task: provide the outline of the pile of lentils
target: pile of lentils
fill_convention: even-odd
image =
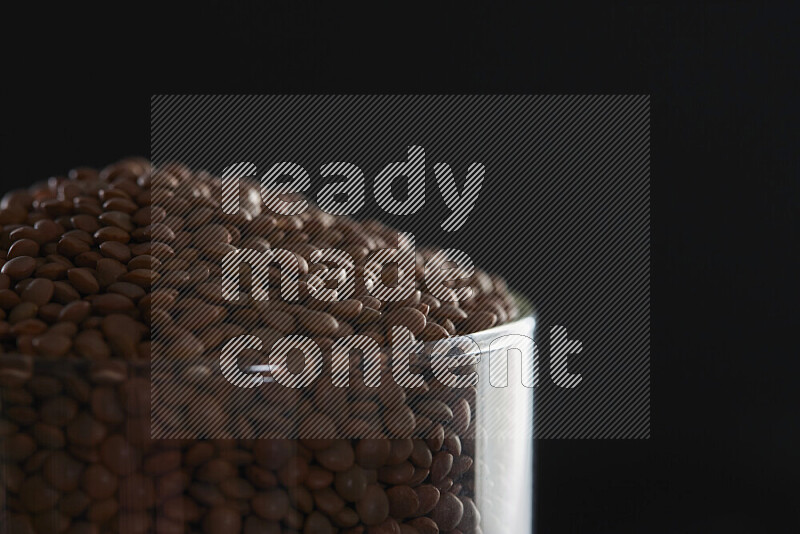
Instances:
[[[404,302],[383,302],[371,295],[362,277],[350,299],[320,303],[301,287],[300,301],[286,302],[273,286],[268,301],[240,300],[234,308],[220,301],[221,258],[233,248],[282,249],[296,253],[302,278],[315,272],[308,259],[316,248],[337,248],[349,252],[360,275],[371,251],[396,246],[397,232],[378,222],[331,216],[313,207],[296,216],[276,216],[254,203],[229,216],[222,211],[219,179],[175,163],[156,169],[146,160],[132,157],[100,170],[82,168],[3,196],[0,210],[0,521],[10,533],[331,533],[480,533],[480,514],[474,502],[474,388],[466,388],[413,408],[414,395],[395,388],[391,402],[363,391],[348,401],[379,427],[381,438],[361,439],[151,439],[148,367],[153,350],[183,348],[182,356],[218,361],[223,342],[252,328],[268,345],[278,337],[291,334],[310,336],[326,351],[337,338],[363,332],[386,346],[392,325],[403,325],[423,342],[480,331],[517,318],[518,310],[502,279],[477,270],[468,281],[473,296],[461,302],[441,303],[424,287],[424,264],[434,251],[417,250],[417,290]],[[399,274],[387,268],[381,275],[388,286]],[[391,424],[397,411],[405,410],[402,425]],[[327,418],[333,433],[342,418]],[[170,325],[157,336],[155,323]]]

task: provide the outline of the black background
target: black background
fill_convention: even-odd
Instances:
[[[591,6],[505,6],[446,2],[438,6],[372,3],[353,10],[338,3],[323,7],[300,1],[262,7],[254,2],[239,6],[194,4],[178,13],[132,3],[118,11],[55,12],[53,7],[26,14],[7,13],[2,141],[4,190],[84,164],[102,165],[122,156],[149,152],[149,96],[158,93],[625,93],[652,94],[652,439],[644,441],[537,441],[537,532],[792,532],[798,523],[797,385],[799,352],[789,334],[797,331],[798,214],[800,179],[798,163],[798,47],[790,37],[800,21],[787,3],[596,3]],[[509,202],[525,204],[518,192]]]

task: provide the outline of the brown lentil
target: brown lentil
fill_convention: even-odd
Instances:
[[[312,251],[335,246],[352,253],[358,275],[369,253],[397,241],[393,231],[374,221],[360,223],[311,209],[301,216],[224,215],[214,201],[219,185],[177,164],[155,170],[143,159],[128,159],[100,171],[84,168],[4,196],[0,213],[0,240],[4,248],[0,270],[0,443],[7,495],[0,509],[12,532],[104,533],[109,525],[125,525],[126,532],[316,532],[387,533],[480,532],[480,514],[474,502],[472,422],[474,392],[415,403],[420,397],[397,388],[356,388],[337,396],[322,388],[319,397],[306,402],[318,427],[335,434],[340,413],[352,414],[347,428],[379,436],[371,439],[245,440],[150,440],[149,380],[135,371],[163,342],[152,336],[156,323],[170,326],[168,350],[187,359],[205,357],[233,336],[247,333],[249,323],[267,346],[288,334],[310,335],[327,351],[338,338],[361,333],[383,345],[394,326],[403,326],[424,342],[483,330],[516,318],[517,311],[502,281],[479,271],[470,282],[475,298],[463,303],[443,302],[429,294],[421,283],[404,302],[384,302],[369,294],[370,280],[357,280],[354,294],[346,300],[325,303],[308,296],[313,274],[323,267],[309,262]],[[281,248],[295,252],[301,277],[301,303],[287,303],[271,288],[268,302],[244,301],[234,306],[220,297],[221,257],[236,247]],[[154,177],[165,180],[167,197],[150,190]],[[385,269],[381,276],[385,283],[397,281],[398,269]],[[52,368],[54,376],[41,375],[40,364],[56,362]],[[418,251],[417,272],[431,252]],[[204,376],[198,364],[194,380]]]

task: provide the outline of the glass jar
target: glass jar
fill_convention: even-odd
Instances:
[[[529,316],[464,338],[478,350],[461,355],[474,357],[477,385],[447,392],[452,401],[434,416],[430,408],[415,420],[429,425],[423,437],[370,439],[151,439],[150,366],[117,360],[94,361],[58,360],[15,354],[0,354],[0,461],[2,480],[0,533],[120,532],[135,533],[225,532],[267,533],[292,532],[446,532],[523,533],[532,531],[532,429],[535,347],[532,342],[534,319]]]

